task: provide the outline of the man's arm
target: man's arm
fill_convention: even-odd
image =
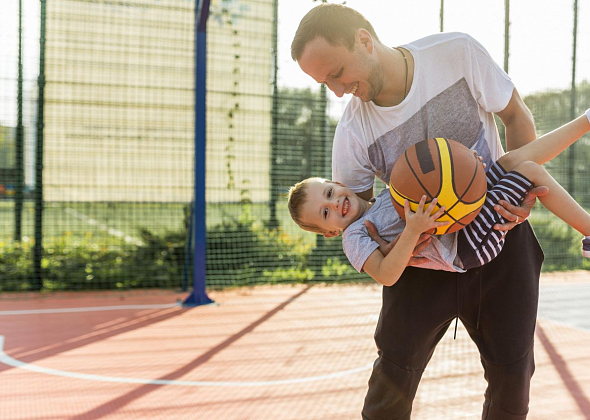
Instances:
[[[513,91],[512,96],[507,106],[497,114],[505,126],[506,143],[508,151],[516,149],[532,141],[536,138],[536,132],[533,117],[530,111],[515,88]],[[502,224],[497,224],[493,227],[497,230],[508,231],[527,218],[536,202],[536,197],[548,193],[548,188],[544,186],[539,186],[528,192],[521,206],[514,206],[504,201],[500,201],[495,207],[496,211],[509,222]]]
[[[513,91],[512,96],[507,106],[501,111],[496,114],[502,121],[505,126],[507,149],[508,151],[516,149],[532,141],[536,138],[536,132],[533,117],[530,111],[521,98],[516,88]]]

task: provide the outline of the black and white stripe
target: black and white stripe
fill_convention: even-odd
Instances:
[[[488,189],[486,199],[478,216],[468,225],[459,232],[458,253],[465,269],[484,265],[496,257],[502,249],[506,232],[494,230],[493,225],[507,222],[493,209],[499,200],[504,200],[514,205],[520,205],[528,191],[533,188],[533,184],[523,175],[516,171],[506,172],[498,163],[494,163],[486,173],[488,185]]]

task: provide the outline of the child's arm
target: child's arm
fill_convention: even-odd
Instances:
[[[378,248],[370,255],[363,266],[363,270],[381,284],[385,286],[391,286],[396,283],[405,269],[411,257],[416,244],[422,233],[436,227],[448,225],[448,222],[435,222],[444,212],[444,207],[441,207],[436,213],[431,214],[429,209],[436,205],[437,199],[435,198],[429,206],[425,208],[426,196],[423,196],[415,214],[410,209],[409,202],[405,200],[405,207],[406,225],[393,249],[385,257]]]
[[[374,223],[367,219],[364,223],[370,238],[379,245],[379,251],[385,256],[387,256],[397,243],[400,238],[400,234],[390,242],[387,241],[380,236],[377,228]],[[413,255],[407,265],[418,266],[428,261],[428,259],[417,255],[431,243],[432,235],[426,233],[422,233],[419,238],[418,242],[417,242],[413,251]]]
[[[553,159],[590,130],[590,111],[585,114],[572,121],[538,138],[534,141],[501,157],[499,161],[506,171],[510,171],[514,167],[523,161],[529,160],[539,164],[543,164]]]
[[[501,158],[509,162],[505,167],[505,163],[501,163],[508,171],[521,161],[529,160],[542,164],[552,159],[590,130],[590,109],[588,109],[585,114],[571,122],[543,136],[528,144],[505,155]],[[515,206],[504,200],[500,200],[494,208],[507,222],[494,225],[494,229],[504,231],[508,231],[517,225],[516,220],[525,220],[529,217],[532,207],[535,205],[537,197],[545,196],[549,191],[546,186],[539,185],[528,192],[520,206]]]

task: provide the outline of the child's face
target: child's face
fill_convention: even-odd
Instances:
[[[337,236],[343,230],[363,215],[366,209],[368,203],[357,196],[352,190],[338,183],[328,181],[326,182],[310,182],[306,187],[306,200],[301,209],[303,218],[306,222],[317,226],[324,231],[324,236],[328,237]]]

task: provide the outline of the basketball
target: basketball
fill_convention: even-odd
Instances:
[[[430,203],[434,198],[438,197],[436,208],[432,209],[432,214],[444,205],[446,212],[436,221],[449,221],[448,225],[436,228],[428,232],[438,235],[458,231],[471,222],[478,214],[485,200],[487,188],[487,182],[483,165],[470,149],[453,140],[441,138],[431,138],[420,142],[410,147],[398,158],[391,172],[389,187],[391,197],[394,207],[401,217],[405,221],[404,204],[405,198],[409,201],[411,210],[415,212],[423,194],[427,197],[426,204]]]

